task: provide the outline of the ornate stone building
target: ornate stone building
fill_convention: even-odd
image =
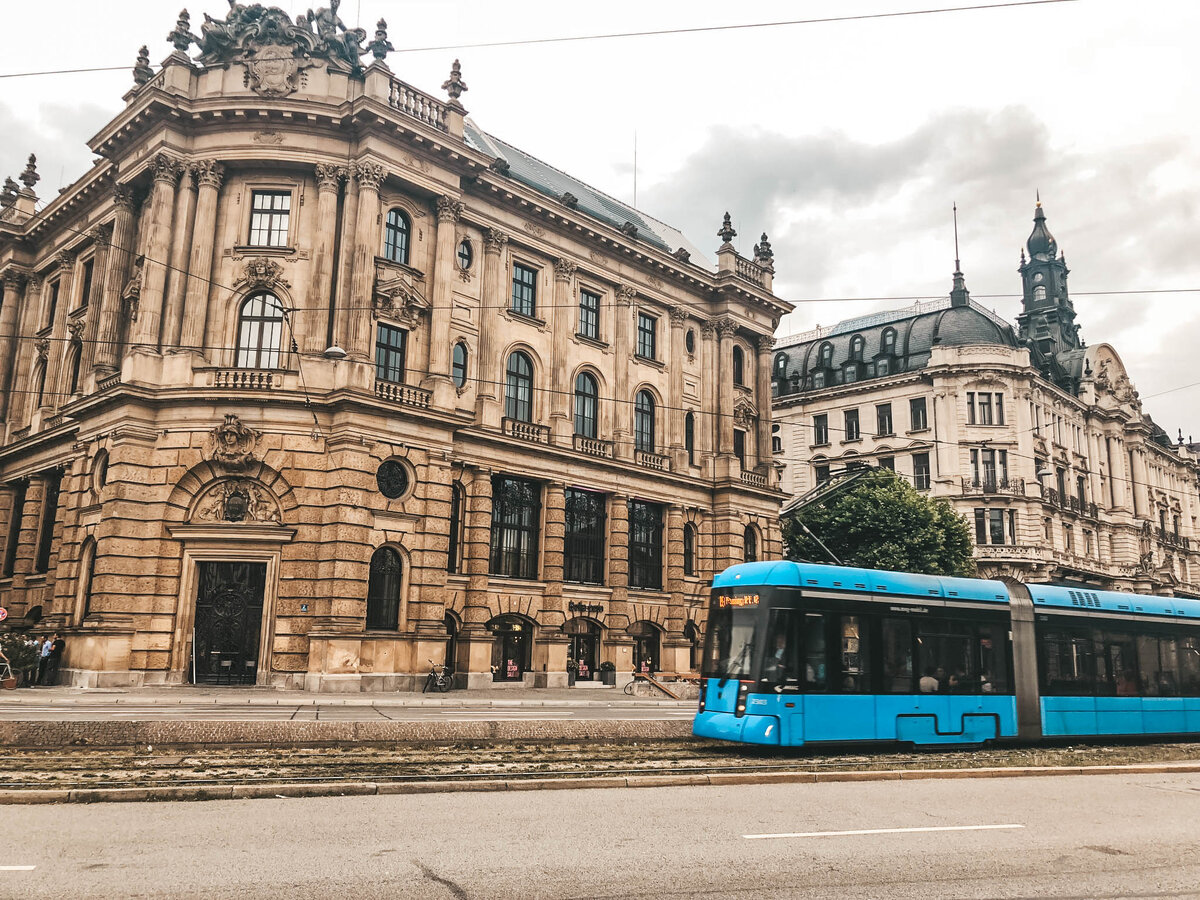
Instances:
[[[473,125],[459,100],[467,87],[455,62],[441,101],[399,80],[384,63],[390,46],[382,20],[371,42],[327,8],[293,21],[274,6],[232,4],[225,20],[207,18],[196,37],[185,12],[170,37],[176,48],[156,74],[143,47],[124,110],[89,142],[98,161],[82,178],[38,208],[36,162],[4,189],[0,226],[0,560],[0,600],[14,619],[66,632],[65,674],[78,685],[220,681],[338,690],[418,686],[431,661],[449,660],[464,683],[566,684],[569,667],[591,678],[601,662],[669,671],[691,670],[711,575],[748,554],[777,555],[779,490],[770,452],[770,335],[790,306],[772,295],[772,257],[765,235],[752,260],[736,254],[727,217],[713,264],[672,228],[546,165]]]
[[[1084,345],[1067,288],[1068,269],[1039,204],[1020,266],[1024,305],[1015,327],[971,300],[961,271],[956,270],[949,298],[854,319],[779,341],[773,364],[776,457],[784,464],[784,490],[799,496],[840,472],[867,465],[890,467],[922,489],[949,500],[974,529],[977,565],[982,576],[1079,583],[1142,592],[1200,594],[1198,455],[1180,439],[1177,445],[1145,414],[1117,352],[1108,344]]]

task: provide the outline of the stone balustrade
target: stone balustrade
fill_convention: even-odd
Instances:
[[[277,389],[282,386],[282,374],[277,370],[245,369],[218,369],[211,372],[211,387],[255,391],[265,391]]]
[[[407,115],[444,132],[448,132],[446,105],[433,97],[393,77],[390,83],[388,101],[389,105]]]
[[[742,483],[752,487],[761,488],[768,488],[768,477],[764,474],[752,471],[741,471],[741,478]]]
[[[759,286],[765,286],[765,278],[763,270],[755,263],[740,256],[736,257],[736,267],[735,271],[738,276],[750,282]]]
[[[668,456],[639,450],[635,454],[635,460],[638,465],[657,471],[669,471],[670,467],[670,461]]]
[[[613,459],[613,443],[609,441],[589,438],[576,434],[573,439],[574,449],[578,452],[602,458]]]
[[[548,426],[507,418],[502,418],[502,430],[507,435],[522,440],[544,444],[549,444],[550,430]]]
[[[424,409],[429,408],[432,395],[430,391],[404,384],[376,380],[374,389],[375,395],[380,399]]]

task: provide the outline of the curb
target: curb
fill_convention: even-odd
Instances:
[[[953,769],[770,773],[729,773],[670,775],[596,776],[510,780],[498,779],[463,782],[410,782],[406,783],[354,781],[319,783],[210,786],[67,789],[0,790],[0,805],[27,805],[69,803],[138,802],[311,798],[320,797],[405,795],[439,793],[703,786],[933,780],[979,778],[1099,775],[1200,774],[1200,763],[1170,763],[1101,766],[1035,767],[996,767],[972,769]]]
[[[20,709],[25,706],[49,706],[81,709],[122,706],[143,708],[148,707],[170,708],[179,706],[240,708],[245,707],[293,707],[299,709],[314,707],[401,708],[427,709],[432,708],[481,708],[496,709],[556,707],[612,709],[632,708],[641,709],[647,708],[692,709],[696,707],[697,700],[684,701],[637,699],[590,700],[496,699],[375,699],[339,698],[328,694],[301,698],[248,698],[237,700],[222,698],[145,698],[121,698],[115,699],[95,697],[64,698],[52,697],[41,699],[35,697],[0,698],[0,710]]]

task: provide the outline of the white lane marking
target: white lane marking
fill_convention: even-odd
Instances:
[[[987,825],[939,826],[881,829],[869,829],[838,831],[764,834],[748,834],[742,836],[746,839],[804,838],[819,837],[914,833],[1016,829],[1021,829],[1026,826],[1019,824],[991,824]]]
[[[36,869],[36,866],[32,865],[0,865],[0,871],[31,871]]]

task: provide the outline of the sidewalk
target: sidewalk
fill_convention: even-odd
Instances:
[[[35,687],[0,692],[0,708],[7,709],[24,706],[52,706],[79,707],[124,705],[143,707],[199,706],[230,707],[238,706],[428,708],[505,708],[546,707],[691,709],[696,707],[696,700],[676,701],[664,696],[660,698],[625,695],[622,689],[608,687],[592,688],[536,689],[517,687],[452,691],[444,694],[406,692],[318,693],[263,687],[242,687],[175,685],[132,688],[113,688]]]

